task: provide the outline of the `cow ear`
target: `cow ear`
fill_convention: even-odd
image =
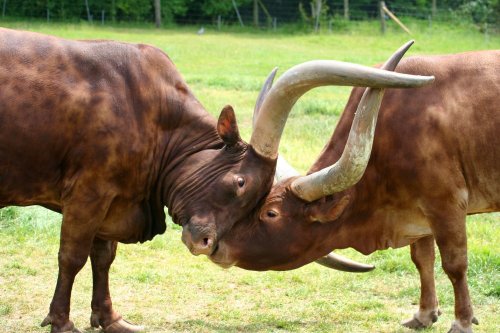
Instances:
[[[226,145],[231,146],[235,145],[239,141],[241,140],[240,137],[235,115],[233,108],[229,105],[226,105],[222,110],[218,120],[217,129],[219,135]]]
[[[307,215],[309,222],[313,222],[328,223],[337,220],[344,211],[350,201],[350,196],[346,195],[337,200],[327,200],[324,198],[314,202],[308,207]]]

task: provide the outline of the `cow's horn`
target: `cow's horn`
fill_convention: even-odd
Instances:
[[[268,76],[262,87],[257,99],[254,109],[253,117],[253,121],[252,125],[255,126],[256,120],[260,110],[262,104],[272,86],[274,79],[278,69],[279,68],[275,67]]]
[[[261,89],[253,110],[252,126],[255,126],[255,123],[259,114],[260,108],[269,91],[273,85],[274,78],[279,67],[275,67],[268,76]],[[276,164],[276,171],[274,175],[274,181],[277,182],[281,181],[281,180],[296,176],[300,176],[300,173],[291,166],[285,159],[278,155],[278,161]]]
[[[269,91],[261,103],[251,138],[250,144],[256,152],[263,156],[273,159],[277,158],[279,142],[289,113],[298,98],[312,88],[328,85],[359,86],[365,86],[379,88],[405,88],[422,86],[434,80],[433,76],[417,76],[390,72],[380,69],[336,61],[319,60],[304,63],[291,68],[283,74]]]
[[[317,263],[326,267],[342,271],[349,272],[368,272],[374,270],[375,266],[358,263],[339,255],[332,252],[326,256],[325,256],[315,261]]]
[[[279,68],[275,67],[268,76],[262,87],[257,99],[256,104],[254,108],[253,119],[253,125],[254,127],[262,104],[272,86],[274,79],[278,69]],[[275,182],[280,182],[281,180],[300,175],[285,159],[278,155],[278,157],[275,174]]]
[[[375,127],[379,109],[384,92],[384,89],[376,88],[377,89],[368,88],[364,92],[354,117],[352,126],[342,155],[338,161],[333,165],[306,176],[300,177],[292,182],[291,188],[295,195],[303,199],[310,202],[331,194],[345,190],[358,182],[361,178],[365,170],[369,160],[374,137]],[[413,41],[410,41],[400,48],[381,68],[393,71],[397,64],[407,50],[412,45]],[[432,82],[432,78],[425,83]]]

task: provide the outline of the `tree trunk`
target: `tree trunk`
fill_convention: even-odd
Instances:
[[[321,13],[322,1],[323,0],[316,0],[316,14],[315,29],[316,34],[319,30],[319,26]]]
[[[116,9],[115,0],[112,0],[111,9],[111,16],[113,24],[115,21],[116,23]]]
[[[253,19],[254,25],[255,27],[259,27],[259,5],[258,0],[254,0],[253,3]]]
[[[160,0],[154,0],[155,18],[155,24],[156,28],[160,28],[161,26],[161,4]]]
[[[86,9],[87,13],[88,21],[90,23],[92,22],[92,18],[90,12],[88,1],[89,0],[85,0]]]

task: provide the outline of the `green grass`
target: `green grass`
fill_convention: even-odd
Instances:
[[[116,308],[129,320],[146,325],[150,332],[410,332],[400,327],[399,322],[410,317],[416,311],[419,294],[419,279],[409,255],[409,248],[383,251],[365,257],[352,250],[340,251],[354,259],[375,264],[377,268],[374,272],[358,275],[332,271],[314,264],[289,272],[250,272],[235,268],[224,270],[212,264],[205,257],[193,257],[180,241],[181,230],[170,223],[166,233],[143,245],[121,245],[111,272],[111,290]],[[249,139],[253,104],[261,84],[273,66],[280,66],[280,74],[292,65],[312,59],[334,59],[370,65],[383,61],[409,37],[391,26],[386,36],[380,37],[376,23],[355,23],[334,34],[323,33],[319,35],[245,32],[221,33],[209,30],[204,36],[196,36],[196,28],[170,30],[103,28],[84,25],[65,25],[9,22],[5,25],[21,29],[28,29],[70,38],[104,38],[152,44],[164,49],[172,58],[201,102],[215,116],[226,103],[235,107],[243,137]],[[57,277],[57,257],[60,216],[38,207],[23,208],[3,208],[0,212],[0,331],[9,333],[20,332],[49,332],[38,326],[47,312]],[[500,332],[500,213],[470,217],[468,225],[470,258],[469,281],[475,312],[481,323],[474,332]],[[290,162],[303,171],[309,167],[332,132],[349,92],[350,88],[322,88],[307,94],[292,111],[282,142],[282,151]],[[470,27],[452,26],[435,23],[432,30],[426,25],[410,22],[416,44],[408,54],[437,54],[479,49],[500,49],[500,37],[493,35],[486,37]],[[91,273],[88,264],[77,277],[72,300],[72,317],[79,328],[89,332]],[[453,291],[437,260],[436,264],[438,293],[443,314],[434,327],[426,332],[445,332],[453,319]]]

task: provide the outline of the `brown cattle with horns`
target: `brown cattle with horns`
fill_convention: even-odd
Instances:
[[[466,216],[471,214],[500,211],[500,51],[485,51],[442,56],[412,57],[401,62],[397,70],[404,73],[435,74],[435,83],[424,88],[405,90],[387,90],[382,102],[372,147],[372,136],[357,140],[349,134],[350,126],[374,129],[378,109],[367,110],[367,102],[379,103],[384,90],[355,88],[329,142],[306,176],[300,176],[284,162],[278,163],[277,174],[279,180],[252,219],[238,222],[219,242],[218,251],[212,254],[211,260],[224,266],[234,265],[251,270],[286,270],[296,268],[322,257],[334,249],[353,248],[365,254],[384,249],[411,245],[411,257],[419,272],[421,283],[420,307],[416,314],[402,325],[415,329],[431,326],[438,318],[439,312],[434,280],[435,242],[440,250],[443,268],[453,284],[455,296],[455,320],[449,333],[472,333],[471,323],[475,323],[466,279],[467,261]],[[333,268],[350,271],[368,271],[374,267],[354,263],[332,254],[317,261]],[[392,70],[396,64],[391,60],[384,67]],[[268,97],[276,93],[271,88]]]
[[[175,222],[183,226],[183,240],[193,254],[211,254],[217,247],[217,241],[232,225],[250,212],[270,189],[275,169],[279,138],[284,126],[283,122],[261,124],[255,129],[249,145],[240,139],[233,110],[228,106],[222,111],[218,122],[208,114],[190,91],[172,62],[163,52],[151,46],[104,41],[72,41],[34,33],[0,29],[0,206],[38,204],[63,214],[59,255],[59,274],[49,313],[42,325],[51,325],[51,333],[77,331],[69,318],[71,291],[75,277],[90,256],[93,278],[91,326],[102,327],[108,333],[138,332],[142,328],[128,323],[113,309],[108,284],[109,268],[115,256],[117,243],[143,242],[165,231],[164,205]],[[381,87],[409,87],[424,85],[430,78],[397,74],[350,64],[329,61],[319,63],[311,62],[302,67],[303,76],[294,81],[305,87],[303,93],[318,85],[340,84]],[[282,118],[291,108],[281,108],[277,110],[262,110],[263,114],[273,113],[269,117]],[[316,77],[315,86],[305,81],[309,76]],[[274,130],[271,140],[268,130]]]

